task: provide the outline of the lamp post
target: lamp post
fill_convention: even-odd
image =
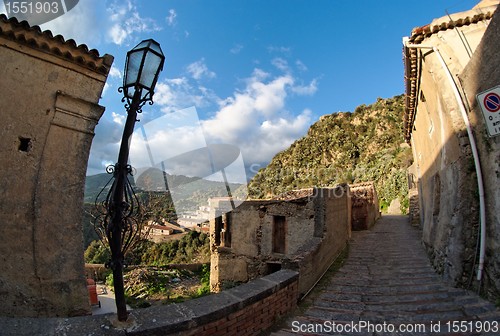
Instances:
[[[96,228],[101,239],[108,242],[111,252],[111,260],[107,265],[112,269],[118,321],[126,321],[128,317],[126,305],[123,278],[124,256],[127,251],[134,243],[141,230],[141,226],[134,217],[139,213],[139,203],[128,177],[132,172],[132,168],[128,163],[130,143],[138,113],[142,113],[142,107],[147,101],[151,106],[155,86],[164,63],[165,58],[159,44],[151,39],[143,41],[127,53],[123,85],[118,91],[124,94],[121,102],[126,102],[127,117],[121,142],[117,164],[113,166],[107,166],[106,171],[113,174],[111,187],[105,199],[101,204],[104,210],[98,218]]]

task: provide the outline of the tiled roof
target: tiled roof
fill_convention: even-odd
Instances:
[[[374,183],[373,181],[370,181],[366,182],[362,182],[354,184],[349,184],[349,187],[351,191],[355,189],[361,189],[370,188],[374,188]]]
[[[299,199],[312,196],[314,192],[314,188],[305,188],[307,189],[293,190],[287,191],[283,193],[272,198],[272,200],[290,200]]]
[[[476,6],[472,10],[443,17],[435,20],[430,24],[413,29],[407,43],[415,44],[419,44],[427,38],[438,32],[477,23],[482,21],[491,19],[497,6],[480,7]],[[405,71],[406,101],[404,120],[404,137],[406,142],[410,144],[411,135],[415,116],[418,91],[419,67],[419,63],[417,50],[413,48],[404,48],[403,52]]]
[[[469,15],[462,18],[454,19],[447,21],[435,20],[430,24],[421,27],[417,27],[413,29],[410,37],[409,42],[416,44],[420,43],[426,38],[440,31],[451,29],[477,23],[481,21],[491,19],[493,14],[494,10],[488,10],[490,11],[477,13],[473,15]],[[469,13],[469,11],[464,13]]]
[[[27,21],[23,21],[19,22],[15,17],[9,19],[5,14],[0,14],[0,37],[5,38],[49,54],[56,56],[92,70],[103,75],[107,75],[113,61],[113,56],[106,54],[101,57],[96,49],[89,50],[85,44],[77,45],[73,39],[65,40],[62,35],[58,35],[54,36],[50,30],[46,30],[42,32],[39,26],[30,26]]]

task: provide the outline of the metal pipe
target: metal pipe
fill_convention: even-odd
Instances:
[[[479,282],[479,291],[481,286],[482,275],[484,267],[484,263],[486,246],[486,218],[485,203],[484,186],[479,156],[476,143],[464,103],[458,89],[458,87],[454,79],[439,50],[435,46],[431,46],[410,44],[405,39],[403,40],[405,48],[431,49],[435,52],[442,67],[449,81],[467,130],[468,137],[470,142],[477,178],[480,208],[480,233],[479,262],[477,274],[477,279]]]

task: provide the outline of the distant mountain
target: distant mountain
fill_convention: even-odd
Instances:
[[[85,203],[93,203],[99,193],[109,180],[111,179],[112,175],[105,173],[95,175],[87,176],[85,183]]]
[[[195,177],[190,177],[179,175],[171,175],[155,168],[149,168],[141,172],[137,177],[133,176],[130,181],[135,188],[137,193],[147,191],[160,192],[168,190],[172,192],[176,199],[181,199],[184,201],[206,202],[208,197],[214,197],[227,196],[226,185],[222,182],[208,180]],[[111,179],[112,175],[105,173],[86,177],[85,190],[85,203],[93,203],[98,195],[101,191]],[[234,191],[241,187],[243,184],[233,183],[229,183],[230,190]],[[105,191],[102,196],[105,196]],[[110,187],[111,183],[107,186]]]
[[[171,175],[155,168],[149,168],[133,177],[131,181],[143,209],[143,219],[166,219],[174,222],[180,214],[194,212],[204,205],[208,205],[207,198],[214,197],[227,196],[226,183],[179,175]],[[112,175],[105,173],[86,177],[84,215],[82,223],[84,234],[85,249],[94,240],[98,238],[93,226],[96,209],[94,205],[96,198],[104,187],[108,184],[108,187],[99,198],[103,200],[110,188]],[[229,183],[230,190],[235,194],[245,186],[235,183]],[[168,186],[168,193],[165,187],[165,179]]]
[[[379,99],[371,105],[359,105],[354,112],[341,112],[323,116],[320,120],[311,126],[306,136],[296,141],[287,149],[277,154],[266,168],[261,169],[251,181],[248,189],[250,198],[265,198],[274,196],[290,190],[316,186],[333,186],[339,183],[354,183],[374,181],[376,186],[381,205],[386,208],[392,200],[399,198],[403,207],[407,207],[407,179],[406,168],[411,164],[412,158],[411,149],[404,143],[402,130],[404,105],[404,95],[386,99]]]

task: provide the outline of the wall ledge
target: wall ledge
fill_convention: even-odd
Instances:
[[[110,321],[116,314],[111,314],[75,317],[71,318],[14,318],[0,317],[0,324],[2,328],[2,335],[8,336],[47,335],[119,335],[163,335],[173,333],[181,333],[227,317],[229,314],[237,312],[270,296],[298,281],[298,272],[285,269],[219,293],[187,301],[183,303],[145,308],[131,311],[136,323],[127,330],[120,330],[113,327]]]

